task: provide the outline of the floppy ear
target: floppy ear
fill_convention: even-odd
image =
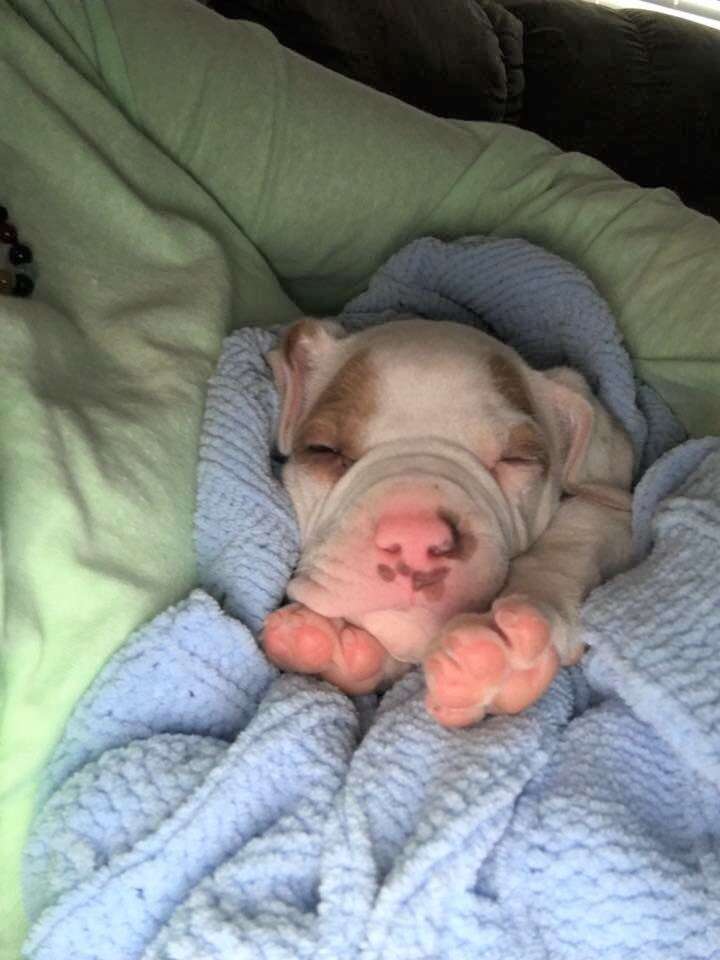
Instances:
[[[596,399],[584,378],[576,372],[566,368],[559,368],[543,373],[543,391],[549,406],[549,412],[561,457],[561,489],[570,494],[578,495],[616,509],[629,510],[631,506],[631,493],[634,453],[628,435]]]
[[[273,374],[280,395],[281,405],[277,442],[279,452],[286,457],[290,453],[296,428],[309,408],[314,383],[321,368],[337,351],[337,342],[345,333],[336,322],[307,317],[294,323],[284,331],[278,346],[265,355]]]

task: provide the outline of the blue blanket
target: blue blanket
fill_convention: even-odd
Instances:
[[[662,402],[637,383],[607,307],[587,279],[569,265],[523,241],[422,241],[395,256],[341,318],[351,327],[390,318],[387,311],[404,310],[480,324],[514,345],[537,367],[567,362],[582,370],[634,439],[638,473],[633,519],[638,566],[594,591],[583,609],[585,636],[592,649],[580,668],[564,670],[540,702],[520,717],[490,717],[468,730],[444,731],[424,712],[422,674],[413,671],[379,701],[373,695],[352,700],[321,681],[276,673],[253,638],[266,612],[279,603],[297,554],[297,533],[270,454],[278,401],[262,358],[275,334],[247,328],[229,337],[209,392],[201,454],[196,535],[202,589],[140,630],[111,660],[78,706],[48,769],[25,863],[26,903],[33,923],[24,956],[46,960],[202,960],[381,960],[709,960],[720,955],[720,439],[677,444],[683,435]]]

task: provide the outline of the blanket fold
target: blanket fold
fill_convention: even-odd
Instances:
[[[497,957],[521,960],[708,960],[720,957],[720,673],[714,669],[720,644],[720,439],[676,445],[682,433],[666,407],[635,379],[607,307],[584,275],[525,241],[440,241],[427,238],[398,253],[340,319],[351,329],[408,310],[485,326],[514,345],[539,368],[573,360],[633,437],[640,478],[633,503],[637,566],[593,592],[582,611],[590,652],[581,667],[563,670],[541,701],[518,717],[491,717],[464,731],[440,729],[424,710],[422,674],[412,671],[383,696],[352,699],[313,678],[277,675],[253,639],[265,614],[279,602],[297,554],[297,533],[288,498],[277,481],[271,450],[278,401],[263,357],[275,335],[247,328],[229,337],[209,390],[200,459],[196,541],[203,588],[144,627],[111,660],[80,703],[46,773],[42,803],[26,853],[26,900],[33,923],[24,954],[27,958],[283,960],[426,960]]]

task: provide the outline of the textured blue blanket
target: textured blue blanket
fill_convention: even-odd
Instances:
[[[568,361],[583,371],[633,436],[640,475],[633,510],[638,566],[592,593],[583,611],[586,638],[593,648],[581,667],[563,671],[541,702],[521,716],[488,718],[472,729],[448,732],[425,713],[421,675],[412,672],[382,698],[349,699],[321,681],[276,674],[252,638],[264,615],[280,601],[297,553],[296,531],[287,497],[273,476],[271,449],[277,399],[261,356],[274,340],[270,333],[245,329],[229,338],[209,393],[200,468],[196,542],[204,588],[139,631],[108,664],[76,710],[51,763],[26,858],[26,900],[33,923],[24,955],[45,960],[201,960],[310,960],[498,960],[711,960],[720,954],[720,439],[686,443],[647,466],[682,437],[663,404],[636,383],[606,306],[584,276],[561,261],[521,241],[445,243],[426,239],[394,257],[343,317],[349,326],[377,321],[393,308],[486,325],[540,367]]]

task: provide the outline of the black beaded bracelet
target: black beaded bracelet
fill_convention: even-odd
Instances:
[[[31,248],[26,244],[19,241],[17,229],[8,219],[8,209],[0,204],[0,243],[9,246],[7,258],[12,267],[30,265],[33,261],[33,254]],[[31,276],[26,272],[0,268],[0,295],[4,294],[20,297],[27,297],[32,294],[34,287],[34,282]]]

